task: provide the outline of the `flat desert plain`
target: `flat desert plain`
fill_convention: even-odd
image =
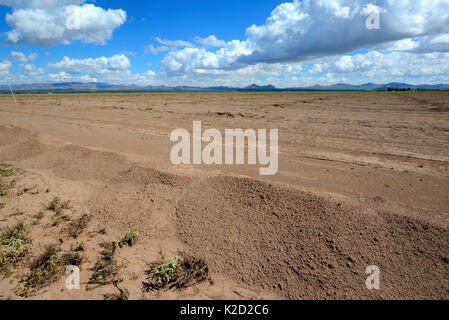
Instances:
[[[16,105],[9,95],[0,95],[0,157],[4,170],[0,215],[0,229],[4,232],[23,221],[31,223],[30,239],[35,240],[6,264],[0,275],[0,299],[102,299],[114,293],[130,299],[449,299],[449,93],[111,93],[18,95]],[[170,159],[170,133],[179,127],[191,131],[194,120],[202,121],[203,129],[279,129],[279,170],[275,176],[259,176],[259,165],[173,165]],[[202,281],[178,290],[143,291],[143,283],[149,281],[149,263],[169,260],[183,252],[206,260],[209,273]],[[36,272],[37,260],[50,244],[56,246],[57,256],[76,251],[81,252],[80,271],[80,290],[67,290],[65,273],[59,269],[41,279]],[[133,228],[140,233],[134,245],[114,246],[112,253],[116,269],[108,280],[89,286],[104,251],[105,243],[117,243]],[[367,266],[378,266],[380,290],[367,290]]]

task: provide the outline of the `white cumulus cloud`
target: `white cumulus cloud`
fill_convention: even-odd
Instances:
[[[175,48],[177,47],[192,48],[196,46],[187,41],[181,40],[173,40],[161,39],[160,37],[156,37],[155,40],[161,44],[169,47],[173,47]]]
[[[8,74],[9,74],[9,70],[11,69],[12,65],[13,64],[9,61],[2,61],[4,62],[0,62],[0,75],[4,76]]]
[[[94,82],[104,82],[114,84],[130,84],[147,85],[153,83],[156,74],[151,69],[142,73],[134,74],[128,69],[132,66],[129,59],[125,54],[117,54],[110,57],[103,57],[80,59],[74,59],[66,56],[60,61],[48,64],[48,69],[58,71],[57,73],[52,73],[47,76],[54,82],[69,81]]]
[[[21,63],[29,61],[33,61],[37,60],[38,56],[38,54],[36,53],[32,53],[27,56],[27,55],[22,52],[12,51],[8,60],[15,62],[19,62]]]
[[[0,4],[8,6],[12,8],[12,13],[6,14],[6,22],[12,29],[6,33],[8,43],[16,45],[27,45],[50,46],[60,44],[69,44],[71,41],[78,40],[88,43],[105,44],[108,40],[112,38],[113,31],[126,21],[126,12],[120,9],[116,10],[106,9],[90,4],[85,4],[86,0],[0,0]]]
[[[162,46],[156,47],[152,45],[149,45],[145,47],[145,54],[149,54],[150,53],[156,55],[160,53],[169,51],[170,49],[170,48],[166,46]]]
[[[300,1],[296,0],[276,7],[263,25],[249,27],[246,32],[248,38],[243,41],[232,40],[219,50],[212,52],[199,48],[187,48],[173,52],[169,52],[161,63],[162,70],[168,74],[176,74],[207,69],[220,69],[227,70],[244,68],[248,65],[303,62],[343,54],[361,49],[371,50],[382,45],[388,50],[388,43],[392,50],[403,51],[417,50],[421,47],[420,40],[449,32],[449,0],[413,1],[391,0],[306,0]],[[374,30],[366,28],[366,21],[373,7],[373,1],[380,10],[380,30]],[[424,50],[428,52],[433,50],[429,43]]]
[[[224,47],[226,44],[227,43],[223,40],[219,40],[215,35],[211,35],[207,38],[195,37],[195,42],[202,45],[206,47]]]
[[[72,59],[66,56],[61,61],[54,63],[49,63],[48,67],[51,69],[56,69],[63,70],[66,72],[74,74],[84,73],[97,74],[103,74],[111,72],[120,72],[128,69],[131,65],[129,60],[127,56],[123,54],[119,54],[111,57],[88,58],[86,59]]]

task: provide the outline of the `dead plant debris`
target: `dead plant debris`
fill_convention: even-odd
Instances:
[[[114,284],[116,281],[120,281],[119,276],[119,272],[123,266],[117,264],[116,260],[114,258],[116,252],[117,246],[116,241],[111,243],[104,243],[100,245],[106,249],[100,253],[102,254],[92,269],[93,273],[88,281],[88,285],[87,290],[92,290],[95,288],[89,288],[89,285],[96,285],[96,287],[102,286],[110,284]]]
[[[17,192],[17,196],[21,196],[29,192],[34,195],[39,193],[38,188],[37,186],[33,186],[31,187],[24,187],[18,190]]]
[[[86,250],[85,246],[83,242],[77,242],[76,244],[71,246],[71,251],[76,252],[84,252]]]
[[[32,224],[35,225],[36,225],[40,224],[41,220],[45,217],[45,213],[42,211],[40,211],[40,212],[34,215],[33,218],[35,219]]]
[[[176,257],[168,261],[156,262],[149,264],[149,269],[145,273],[148,275],[147,282],[143,282],[143,289],[145,292],[156,291],[167,289],[180,290],[209,279],[209,269],[206,261],[202,258],[197,258],[188,254],[182,253],[181,258]]]
[[[104,296],[104,300],[119,301],[125,301],[129,299],[129,291],[126,289],[121,288],[119,285],[119,283],[121,282],[117,281],[113,283],[115,287],[119,292],[117,293],[109,294],[105,294]]]
[[[54,197],[54,198],[50,204],[48,205],[47,210],[49,210],[55,212],[55,214],[50,218],[54,221],[53,222],[52,226],[57,226],[62,222],[66,222],[70,221],[70,217],[64,214],[64,210],[66,209],[70,209],[71,205],[70,201],[63,201],[58,197]]]
[[[54,198],[50,204],[48,205],[47,210],[49,210],[55,212],[56,215],[61,215],[65,209],[69,209],[71,208],[71,204],[70,201],[63,201],[58,197],[54,197]]]
[[[55,245],[49,245],[45,247],[44,252],[33,260],[30,266],[30,272],[21,280],[21,284],[16,289],[16,293],[20,296],[27,297],[38,294],[43,289],[58,281],[65,272],[65,268],[68,266],[73,265],[80,267],[85,259],[79,252],[73,252],[73,251],[65,253],[59,256],[60,248]]]
[[[71,237],[76,239],[87,227],[91,220],[90,216],[86,214],[84,214],[79,218],[74,221],[70,222],[65,228],[65,230],[68,234]]]

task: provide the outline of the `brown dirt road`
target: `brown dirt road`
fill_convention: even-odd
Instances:
[[[130,298],[193,299],[287,298],[294,299],[384,299],[449,298],[449,95],[444,93],[395,94],[353,93],[306,94],[156,93],[140,94],[20,95],[18,104],[13,104],[8,96],[0,96],[0,160],[27,169],[16,188],[35,184],[41,192],[37,195],[6,196],[6,205],[0,212],[7,215],[18,206],[26,213],[0,222],[0,228],[36,214],[56,195],[74,202],[70,213],[74,217],[86,212],[93,216],[93,222],[80,240],[86,243],[88,260],[80,275],[86,280],[100,250],[97,243],[119,239],[132,225],[139,229],[141,237],[135,247],[120,250],[119,256],[125,265],[123,286],[130,290]],[[169,162],[170,134],[176,128],[192,129],[192,120],[201,120],[204,128],[279,129],[279,172],[275,177],[258,176],[258,166],[174,166]],[[161,254],[168,258],[175,256],[179,250],[186,250],[205,257],[209,263],[214,284],[204,283],[176,293],[143,294],[141,288],[147,263],[159,259]],[[72,241],[61,233],[61,228],[49,227],[49,217],[33,230],[33,237],[37,239],[30,256],[38,254],[45,244],[63,240],[63,249],[69,248]],[[36,298],[63,299],[100,298],[112,289],[107,287],[92,291],[67,292],[62,279]],[[17,298],[11,291],[27,268],[25,263],[16,273],[0,281],[0,298]],[[381,291],[370,291],[365,288],[365,267],[376,264],[381,270]],[[105,235],[93,234],[103,227],[108,231]]]

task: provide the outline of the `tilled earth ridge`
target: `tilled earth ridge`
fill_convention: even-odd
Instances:
[[[216,177],[200,182],[185,195],[177,207],[178,227],[180,237],[211,261],[213,268],[230,276],[240,283],[250,286],[258,286],[275,289],[287,298],[298,299],[447,299],[449,295],[449,229],[413,218],[380,211],[374,213],[362,207],[352,207],[309,194],[275,186],[249,179],[229,177]],[[381,272],[381,291],[367,291],[365,284],[367,277],[364,270],[371,265],[378,266]]]

